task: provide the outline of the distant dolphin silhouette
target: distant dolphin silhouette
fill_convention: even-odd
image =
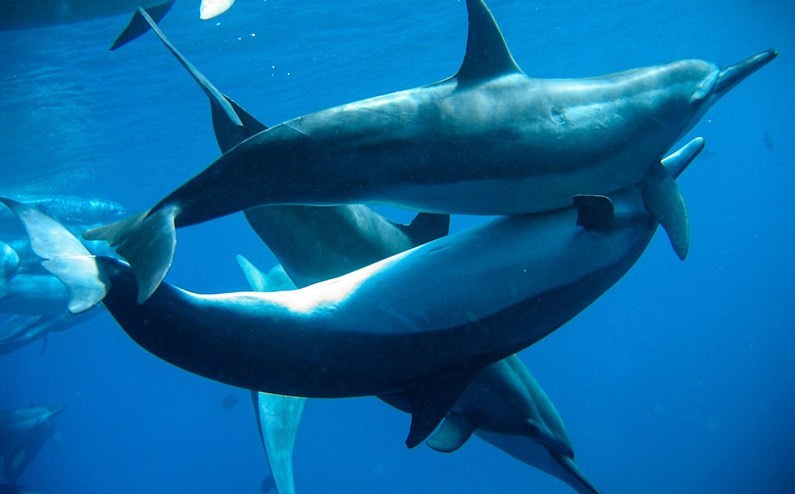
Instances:
[[[265,206],[245,211],[246,217],[253,228],[290,272],[298,285],[302,286],[339,276],[447,233],[447,217],[422,214],[408,227],[389,222],[365,206],[310,207],[302,206]],[[477,433],[484,428],[503,433],[506,451],[522,453],[521,460],[559,477],[580,492],[593,494],[597,491],[574,464],[572,448],[562,420],[544,392],[517,357],[513,356],[489,366],[476,377],[453,408],[441,429],[428,443],[434,449],[449,452],[461,446],[473,432]],[[275,484],[280,494],[295,493],[292,463],[293,449],[305,402],[304,398],[253,392],[252,396],[260,434]],[[215,134],[222,152],[266,127],[222,93],[178,51],[144,10],[139,9],[114,46],[119,47],[143,32],[143,19],[206,93],[211,105]],[[281,265],[264,274],[241,256],[237,259],[254,291],[294,290],[296,285]]]
[[[14,483],[36,455],[44,444],[52,435],[54,430],[53,419],[64,410],[64,405],[42,405],[24,409],[8,410],[0,411],[0,455],[4,460],[4,468],[6,479]]]
[[[777,55],[772,49],[723,70],[709,62],[690,60],[587,79],[553,80],[529,78],[518,68],[491,13],[482,0],[467,0],[469,27],[466,55],[456,75],[434,84],[364,100],[299,117],[263,131],[228,151],[209,167],[142,214],[87,232],[85,238],[109,241],[130,264],[139,284],[139,303],[147,299],[163,279],[172,262],[176,243],[175,227],[191,225],[259,205],[274,204],[328,205],[346,203],[380,203],[439,213],[516,214],[545,211],[570,206],[573,195],[609,193],[641,182],[670,148],[720,96]],[[674,246],[681,258],[683,242],[674,238]]]
[[[172,364],[202,376],[239,387],[290,396],[335,397],[391,394],[396,402],[407,404],[413,416],[406,444],[411,448],[428,437],[483,367],[511,355],[549,334],[580,312],[623,276],[645,249],[658,223],[649,211],[664,210],[687,222],[681,196],[673,179],[703,145],[697,139],[671,158],[673,171],[658,163],[658,170],[640,184],[606,196],[575,196],[575,206],[541,214],[503,217],[420,246],[335,279],[293,291],[268,293],[248,292],[200,296],[163,283],[145,304],[136,304],[137,283],[129,266],[115,259],[92,256],[70,232],[38,210],[9,199],[0,199],[19,216],[44,267],[68,285],[70,312],[79,313],[102,301],[123,329],[142,347]]]

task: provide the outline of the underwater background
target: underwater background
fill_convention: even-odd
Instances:
[[[604,493],[795,493],[795,283],[793,197],[795,178],[795,3],[788,1],[565,1],[491,0],[489,4],[519,65],[530,77],[583,77],[694,57],[727,65],[771,47],[781,55],[718,102],[683,141],[700,134],[708,148],[678,181],[690,210],[691,248],[686,262],[679,262],[661,232],[626,277],[574,320],[520,355],[564,417],[582,472]],[[0,33],[0,194],[68,194],[116,200],[131,212],[146,209],[218,157],[205,96],[152,33],[113,53],[107,48],[128,21],[121,16],[65,26]],[[212,382],[162,362],[139,348],[104,312],[73,328],[0,357],[0,409],[15,408],[43,402],[62,402],[67,408],[56,420],[56,433],[18,482],[49,493],[258,492],[268,473],[247,391]],[[460,0],[400,1],[238,0],[230,12],[210,21],[198,20],[198,0],[179,0],[160,26],[182,52],[222,91],[268,125],[327,107],[440,80],[456,72],[466,45],[467,10]],[[373,398],[309,401],[295,448],[295,476],[298,493],[570,493],[570,487],[513,459],[476,438],[451,455],[438,454],[424,445],[408,451],[403,444],[410,418]],[[241,253],[265,269],[275,260],[239,214],[181,230],[175,263],[166,280],[198,293],[248,289],[234,258]],[[452,230],[463,229],[479,219],[455,217]],[[396,219],[407,220],[412,213],[388,210]]]

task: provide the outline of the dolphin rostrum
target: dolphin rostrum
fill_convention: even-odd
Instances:
[[[141,303],[151,295],[170,268],[176,244],[175,227],[191,225],[259,205],[274,204],[331,205],[345,203],[382,203],[430,212],[485,214],[519,214],[544,211],[570,206],[573,195],[606,194],[641,182],[670,148],[722,94],[777,55],[772,49],[725,69],[701,60],[687,60],[588,79],[554,80],[528,78],[517,66],[490,11],[481,0],[467,0],[469,27],[465,57],[457,74],[437,83],[364,100],[299,117],[263,131],[232,148],[210,166],[143,213],[86,233],[86,239],[108,240],[130,264],[138,282]]]
[[[111,258],[93,256],[68,230],[37,210],[10,199],[1,199],[21,220],[44,267],[62,280],[70,292],[69,310],[76,314],[102,302],[132,339],[156,356],[195,374],[243,388],[293,396],[334,397],[394,394],[411,409],[412,419],[407,445],[413,448],[434,430],[476,375],[489,364],[509,356],[549,334],[580,312],[623,276],[644,251],[658,223],[646,207],[638,185],[611,194],[575,197],[575,206],[545,213],[503,217],[428,243],[331,280],[297,290],[267,293],[253,292],[199,295],[163,283],[144,304],[137,304],[136,278],[127,264]],[[687,163],[703,145],[696,139],[671,159]],[[662,183],[674,204],[682,197],[664,181],[657,180],[643,187]],[[667,178],[673,184],[674,171]]]
[[[238,261],[253,290],[258,291],[290,290],[339,276],[447,233],[447,219],[436,215],[420,214],[408,228],[389,222],[366,206],[262,206],[245,211],[247,220],[282,264],[265,274],[243,257],[238,255]],[[519,459],[556,476],[580,492],[591,494],[598,492],[574,464],[572,447],[561,418],[543,390],[515,355],[485,368],[464,392],[446,418],[441,430],[427,442],[434,449],[447,452],[457,449],[474,433],[491,430],[502,442],[486,439],[511,454],[521,453]],[[284,396],[261,392],[252,392],[258,427],[277,491],[281,494],[295,493],[292,463],[293,450],[305,402],[305,398]],[[120,46],[141,33],[143,19],[206,93],[211,105],[215,134],[221,150],[225,151],[265,127],[220,91],[177,50],[143,8],[139,9],[114,46]]]

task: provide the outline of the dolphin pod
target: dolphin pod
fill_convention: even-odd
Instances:
[[[71,313],[83,312],[101,301],[132,339],[155,355],[183,369],[230,385],[285,395],[311,397],[386,396],[410,410],[413,417],[406,443],[411,448],[429,436],[475,377],[487,365],[507,357],[546,336],[580,312],[623,276],[645,249],[658,223],[645,207],[641,189],[653,188],[672,195],[672,204],[680,198],[677,190],[648,181],[607,196],[577,196],[575,206],[546,213],[503,217],[414,248],[332,280],[291,291],[265,293],[247,292],[212,295],[197,295],[163,283],[144,304],[137,304],[137,282],[128,265],[115,259],[94,256],[65,228],[35,209],[9,199],[2,199],[21,219],[44,266],[69,288]],[[670,181],[697,153],[703,144],[697,139],[670,158]],[[490,286],[488,293],[476,288]]]
[[[570,206],[574,194],[606,194],[641,182],[656,166],[667,150],[726,92],[777,55],[772,49],[725,69],[701,60],[688,60],[585,79],[552,80],[528,78],[517,66],[490,11],[481,0],[467,0],[469,23],[466,53],[457,74],[437,83],[364,100],[299,117],[260,132],[226,152],[217,161],[143,213],[85,233],[87,239],[108,240],[130,264],[138,282],[140,303],[151,295],[170,268],[176,244],[176,227],[191,225],[259,205],[272,204],[331,205],[345,203],[379,203],[438,213],[519,214],[544,211]],[[686,254],[684,233],[670,230],[665,217],[659,216],[681,258]]]
[[[408,228],[388,221],[364,205],[335,207],[265,206],[244,211],[249,223],[282,264],[267,274],[261,272],[242,256],[237,258],[253,290],[260,291],[290,290],[342,275],[447,233],[447,216],[420,214]],[[502,437],[501,442],[485,436],[486,440],[508,451],[521,451],[519,459],[556,476],[580,492],[592,494],[598,492],[574,464],[572,447],[561,418],[543,390],[515,355],[486,367],[466,390],[446,418],[440,431],[427,442],[435,450],[450,452],[461,446],[472,434],[487,430]],[[292,471],[292,454],[305,400],[255,391],[252,395],[260,434],[279,494],[295,493]],[[117,47],[141,33],[142,18],[206,93],[211,104],[215,134],[221,150],[225,151],[266,127],[222,93],[177,50],[144,9],[139,8],[129,26],[119,37]]]

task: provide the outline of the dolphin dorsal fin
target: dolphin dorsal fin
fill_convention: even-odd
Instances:
[[[491,12],[482,0],[467,0],[469,23],[466,53],[462,64],[456,76],[460,83],[467,83],[510,73],[521,73],[521,70],[516,63]]]

